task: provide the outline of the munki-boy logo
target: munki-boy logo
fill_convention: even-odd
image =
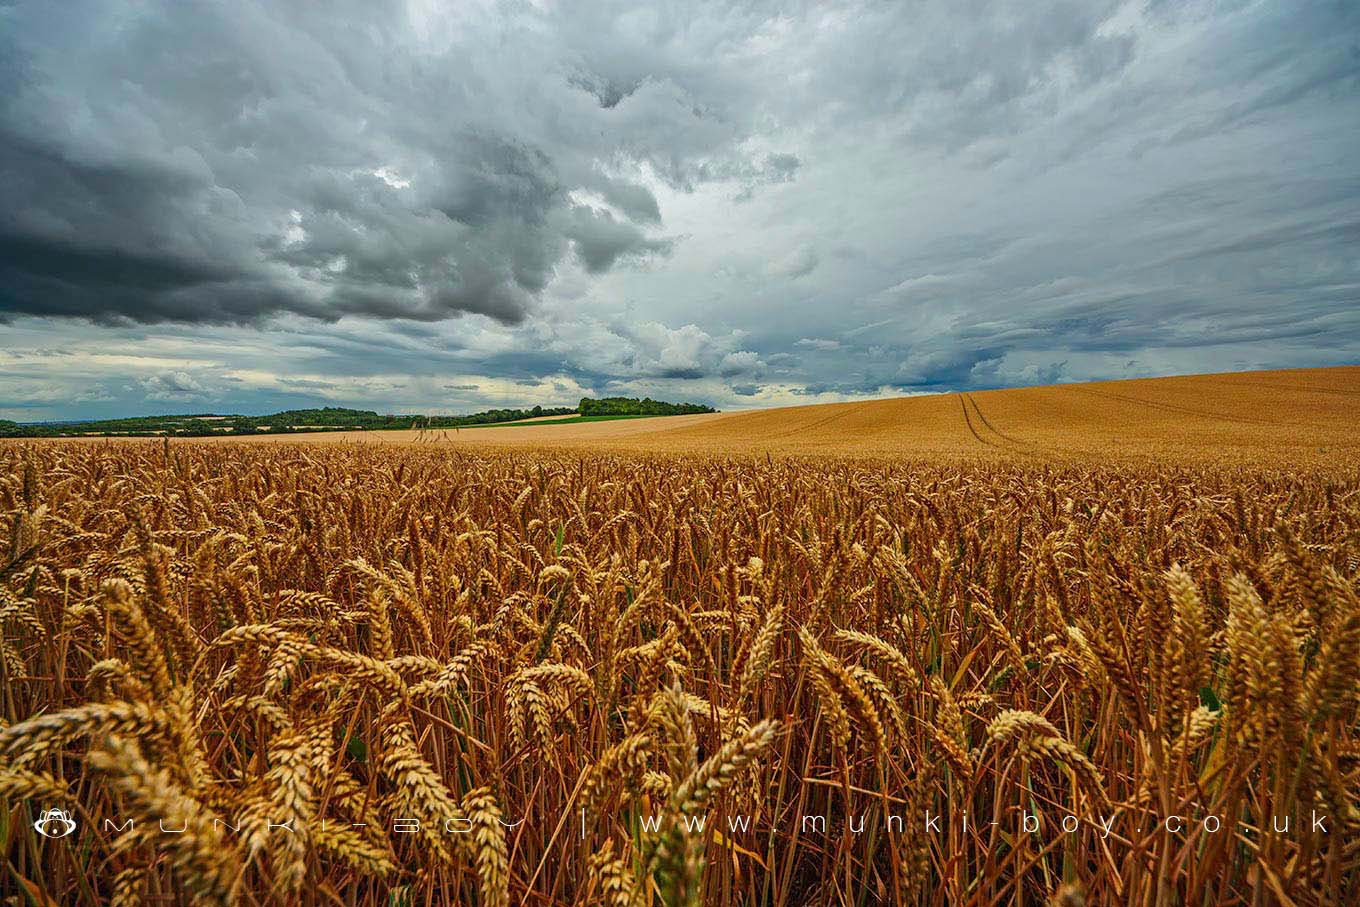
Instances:
[[[76,828],[76,823],[68,812],[55,808],[50,808],[32,825],[38,833],[49,838],[63,838],[73,833]]]
[[[1114,832],[1115,815],[1082,817],[1068,812],[1049,816],[1039,811],[1020,811],[1015,829],[1029,835],[1076,834],[1085,826],[1105,840]],[[789,817],[801,835],[864,834],[869,815],[863,814],[836,817],[819,814]],[[433,828],[448,834],[467,834],[473,831],[473,822],[465,817],[431,816],[393,819],[382,827],[395,834],[416,834]],[[890,813],[880,816],[882,830],[891,835],[920,833],[929,836],[941,834],[950,823],[950,816],[926,811],[912,821],[907,815]],[[1138,831],[1160,826],[1173,835],[1186,834],[1194,825],[1207,834],[1217,834],[1226,827],[1221,815],[1200,814],[1173,814],[1162,818],[1148,817]],[[641,815],[639,832],[650,836],[671,830],[702,835],[708,829],[708,814],[685,815],[669,823],[662,814]],[[1328,835],[1329,816],[1313,810],[1306,816],[1271,815],[1269,825],[1276,834],[1287,834],[1299,829]],[[33,825],[44,837],[61,838],[73,833],[77,827],[70,814],[55,808],[47,810]],[[729,834],[748,833],[754,825],[751,814],[723,816]],[[278,822],[266,821],[259,823],[266,832],[279,831],[296,834],[304,830],[293,818]],[[137,825],[131,817],[118,821],[105,817],[101,823],[105,832],[130,833]],[[213,825],[233,835],[241,832],[245,824],[234,824],[215,817]],[[156,827],[164,835],[184,834],[189,826],[169,827],[161,820]],[[366,823],[340,823],[321,820],[316,826],[323,831],[334,824],[350,828],[366,828]],[[581,840],[586,838],[588,816],[583,809],[579,815]],[[526,821],[524,817],[512,822],[497,818],[505,828],[517,828]],[[967,814],[961,817],[961,828],[966,834],[971,826]],[[1253,828],[1241,826],[1244,834],[1252,834]],[[993,819],[989,825],[1003,824]]]

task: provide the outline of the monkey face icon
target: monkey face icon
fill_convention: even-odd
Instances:
[[[64,838],[74,832],[76,824],[68,812],[53,808],[46,811],[34,824],[35,831],[48,838]]]

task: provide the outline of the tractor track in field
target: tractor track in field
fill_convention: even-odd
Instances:
[[[995,426],[983,412],[971,394],[960,393],[964,417],[968,428],[973,437],[984,445],[1026,457],[1041,458],[1056,453],[1052,449],[1010,435]],[[984,431],[995,436],[997,440],[988,440],[978,429],[979,424]],[[972,414],[969,413],[969,404],[972,408]]]
[[[975,399],[969,394],[964,394],[965,399],[972,405],[974,413],[986,428],[999,437],[1010,443],[1022,448],[1031,447],[1029,443],[1007,434],[996,427],[981,410]]]
[[[1080,392],[1173,413],[1215,419],[1243,424],[1274,427],[1286,427],[1285,423],[1277,421],[1230,415],[1210,410],[1204,410],[1174,404],[1148,400],[1132,396],[1106,391],[1100,391],[1077,384],[1068,386]]]
[[[788,438],[808,432],[850,415],[863,409],[865,404],[860,405],[814,421],[806,425],[799,426],[784,432],[769,435],[768,438]]]
[[[1360,396],[1360,390],[1354,390],[1342,388],[1312,386],[1305,384],[1259,381],[1249,381],[1234,379],[1215,378],[1214,383],[1222,385],[1241,385],[1281,391],[1299,391],[1308,393],[1327,394],[1347,396]]]
[[[967,427],[972,436],[980,443],[986,446],[993,447],[1001,447],[999,445],[982,437],[974,425],[970,416],[967,404],[969,399],[967,394],[960,394],[959,396],[962,413]]]

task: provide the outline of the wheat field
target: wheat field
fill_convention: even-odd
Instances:
[[[525,447],[637,453],[692,453],[725,456],[798,455],[843,458],[909,458],[935,461],[1000,460],[1034,463],[1080,460],[1186,464],[1284,464],[1328,468],[1360,460],[1360,366],[1187,376],[917,396],[750,411],[545,426],[516,425],[448,431],[339,432],[306,436],[309,443],[418,444],[466,449]],[[264,434],[245,443],[291,443],[295,437]],[[244,443],[224,438],[201,443]]]
[[[0,726],[1,890],[13,904],[636,905],[1344,904],[1360,889],[1360,596],[1360,474],[1353,456],[1355,369],[1272,377],[1207,376],[1197,385],[1040,389],[727,416],[600,441],[414,438],[405,443],[122,441],[0,445],[0,507],[9,535],[0,559],[3,709]],[[35,829],[48,808],[67,810],[78,831],[52,839]],[[928,413],[980,443],[931,434]]]

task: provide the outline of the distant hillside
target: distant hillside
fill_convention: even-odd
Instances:
[[[741,412],[670,429],[649,427],[626,438],[627,446],[645,450],[700,452],[734,456],[785,454],[924,459],[987,458],[1032,462],[1144,460],[1154,462],[1284,464],[1355,470],[1360,457],[1360,366],[1196,375],[930,395]]]
[[[382,414],[373,411],[331,407],[293,410],[258,416],[228,415],[207,413],[51,423],[20,423],[0,419],[0,437],[184,436],[195,437],[326,432],[332,431],[442,429],[491,425],[555,416],[588,419],[714,412],[713,408],[690,403],[677,404],[638,398],[581,399],[577,407],[534,407],[526,409],[494,409],[466,415]]]

